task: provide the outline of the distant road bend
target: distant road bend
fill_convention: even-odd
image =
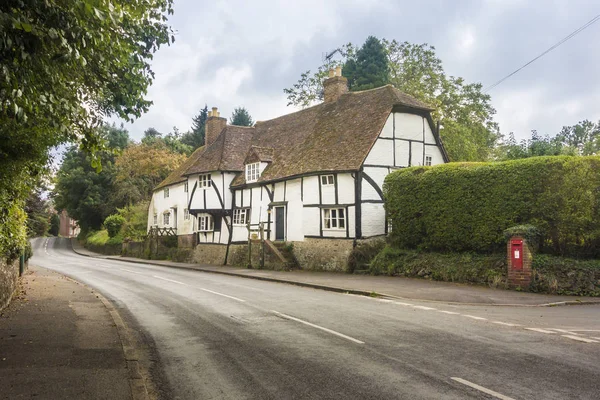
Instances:
[[[33,241],[35,254],[31,264],[59,272],[96,289],[113,302],[126,321],[141,331],[158,358],[158,368],[154,373],[160,396],[166,399],[546,399],[600,399],[600,306],[582,306],[549,308],[464,306],[414,301],[402,302],[335,293],[282,284],[229,276],[81,256],[73,252],[67,238],[40,238]]]

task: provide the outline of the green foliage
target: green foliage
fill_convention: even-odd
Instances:
[[[496,110],[491,106],[491,97],[483,93],[481,83],[467,83],[463,78],[446,75],[441,60],[435,55],[435,48],[426,44],[414,44],[381,39],[386,54],[389,76],[387,83],[408,94],[434,107],[433,118],[440,121],[442,126],[440,134],[451,161],[487,161],[494,156],[493,150],[500,137],[498,125],[492,120]],[[326,78],[329,69],[342,64],[348,71],[344,70],[343,75],[354,75],[356,61],[348,62],[357,59],[358,48],[349,43],[338,49],[342,60],[328,60],[313,73],[309,70],[303,73],[297,83],[290,88],[283,89],[288,99],[288,105],[307,107],[323,99],[323,82]],[[383,78],[383,72],[378,74],[373,67],[372,72],[379,78],[371,80],[372,85],[378,84]]]
[[[83,149],[91,152],[90,161],[95,169],[100,167],[100,159],[93,153],[103,148],[103,141],[96,128],[106,116],[116,115],[128,120],[140,116],[152,103],[144,98],[153,78],[150,61],[160,46],[173,40],[166,22],[166,14],[172,14],[172,0],[152,0],[137,2],[120,0],[67,2],[60,0],[33,1],[5,0],[0,3],[0,138],[0,256],[13,255],[15,249],[24,246],[24,214],[18,210],[43,172],[50,148],[69,141],[80,143]]]
[[[27,231],[28,237],[35,237],[44,236],[47,234],[50,227],[50,215],[47,202],[42,196],[42,187],[40,186],[32,191],[26,201],[24,210],[27,214]]]
[[[26,261],[28,261],[33,255],[33,250],[30,242],[28,240],[23,251],[24,259]]]
[[[60,224],[60,219],[58,215],[59,214],[53,213],[50,217],[50,227],[48,233],[53,236],[58,236],[59,232]]]
[[[134,205],[125,207],[118,210],[118,214],[125,220],[121,233],[125,240],[132,241],[140,241],[145,239],[147,235],[148,213],[149,202],[145,201]]]
[[[193,149],[190,145],[185,144],[181,138],[186,137],[180,133],[177,127],[173,127],[173,131],[164,136],[154,128],[149,128],[144,132],[144,136],[142,139],[142,144],[153,147],[166,147],[169,151],[180,154],[189,155],[192,153]]]
[[[110,238],[113,238],[119,234],[125,222],[125,220],[122,216],[117,214],[113,214],[108,216],[104,221],[104,226],[107,231]]]
[[[365,241],[358,242],[356,246],[353,249],[348,258],[348,267],[347,272],[352,273],[364,270],[367,268],[374,258],[386,245],[385,240],[371,240]]]
[[[506,242],[515,236],[519,236],[525,239],[528,244],[535,250],[539,249],[540,243],[542,236],[542,232],[536,227],[532,225],[517,225],[504,230],[503,234]]]
[[[579,257],[600,257],[600,157],[562,157],[541,157],[494,163],[453,163],[431,167],[417,167],[400,170],[389,175],[384,184],[387,211],[393,222],[392,242],[399,247],[438,251],[470,251],[483,252],[504,251],[505,242],[503,231],[515,225],[528,224],[536,226],[542,232],[540,252],[560,255],[575,255]]]
[[[106,244],[109,238],[110,238],[107,229],[102,229],[104,230],[92,231],[87,234],[85,241],[87,243],[96,246],[102,246]]]
[[[370,265],[370,273],[377,275],[382,274],[396,276],[418,277],[441,281],[484,284],[496,287],[505,285],[507,271],[504,254],[488,255],[483,255],[472,253],[450,253],[446,254],[402,249],[388,245],[378,253]]]
[[[582,260],[559,257],[547,255],[537,255],[532,259],[533,279],[529,287],[529,291],[572,295],[600,296],[600,260]]]
[[[192,131],[185,134],[181,137],[181,142],[189,146],[193,149],[203,146],[205,142],[205,127],[208,116],[208,107],[206,104],[205,107],[200,110],[199,114],[192,118]]]
[[[243,107],[235,108],[230,119],[230,124],[240,126],[253,126],[254,122],[248,111]]]
[[[114,184],[116,177],[115,160],[116,154],[122,151],[129,141],[128,133],[124,129],[113,126],[104,126],[100,134],[109,145],[108,149],[97,153],[97,158],[102,161],[103,168],[99,173],[91,164],[92,159],[86,152],[74,146],[67,151],[64,157],[63,162],[57,174],[53,194],[56,210],[66,209],[69,215],[76,220],[83,231],[98,230],[106,217],[116,212],[116,208],[124,206],[123,199],[114,199],[111,195],[114,191]]]
[[[377,37],[369,36],[361,48],[356,52],[354,57],[348,59],[343,66],[343,76],[347,77],[350,91],[361,91],[383,86],[389,83],[389,68],[386,50]]]
[[[186,155],[171,151],[161,140],[150,143],[132,144],[124,150],[122,154],[115,159],[115,174],[112,191],[109,196],[114,204],[133,204],[150,199],[154,188],[185,161]]]
[[[26,245],[27,241],[26,226],[26,214],[23,210],[23,201],[14,201],[10,202],[4,201],[5,195],[0,191],[0,202],[3,206],[7,204],[8,208],[0,208],[0,255],[9,262],[15,259]]]

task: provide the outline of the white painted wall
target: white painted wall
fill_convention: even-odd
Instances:
[[[386,222],[385,217],[385,211],[383,205],[384,204],[363,203],[361,207],[362,215],[362,236],[367,237],[385,234],[385,226]]]
[[[189,194],[184,191],[184,183],[180,183],[168,186],[169,190],[169,198],[164,198],[164,188],[154,192],[150,204],[148,212],[148,231],[154,224],[154,214],[157,214],[157,226],[161,228],[168,227],[177,228],[177,233],[181,235],[193,233],[193,216],[186,220],[184,217],[184,211],[187,207],[187,203]],[[171,213],[169,225],[165,225],[163,215],[166,211]]]

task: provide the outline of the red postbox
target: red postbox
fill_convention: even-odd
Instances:
[[[523,239],[511,239],[510,244],[511,242],[511,263],[513,269],[523,269]]]

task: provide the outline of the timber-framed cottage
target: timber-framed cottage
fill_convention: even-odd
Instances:
[[[324,83],[325,99],[321,104],[247,127],[231,126],[214,107],[209,114],[206,126],[206,144],[195,151],[185,163],[156,187],[149,209],[148,227],[175,228],[181,245],[195,248],[195,262],[226,264],[232,262],[233,253],[248,242],[248,222],[254,227],[263,222],[266,240],[292,242],[295,255],[302,268],[317,269],[344,269],[349,253],[357,241],[386,235],[388,228],[382,190],[384,179],[393,170],[404,167],[445,163],[448,159],[431,116],[432,109],[427,105],[397,90],[390,85],[359,92],[348,92],[347,81],[339,68],[332,71]]]

